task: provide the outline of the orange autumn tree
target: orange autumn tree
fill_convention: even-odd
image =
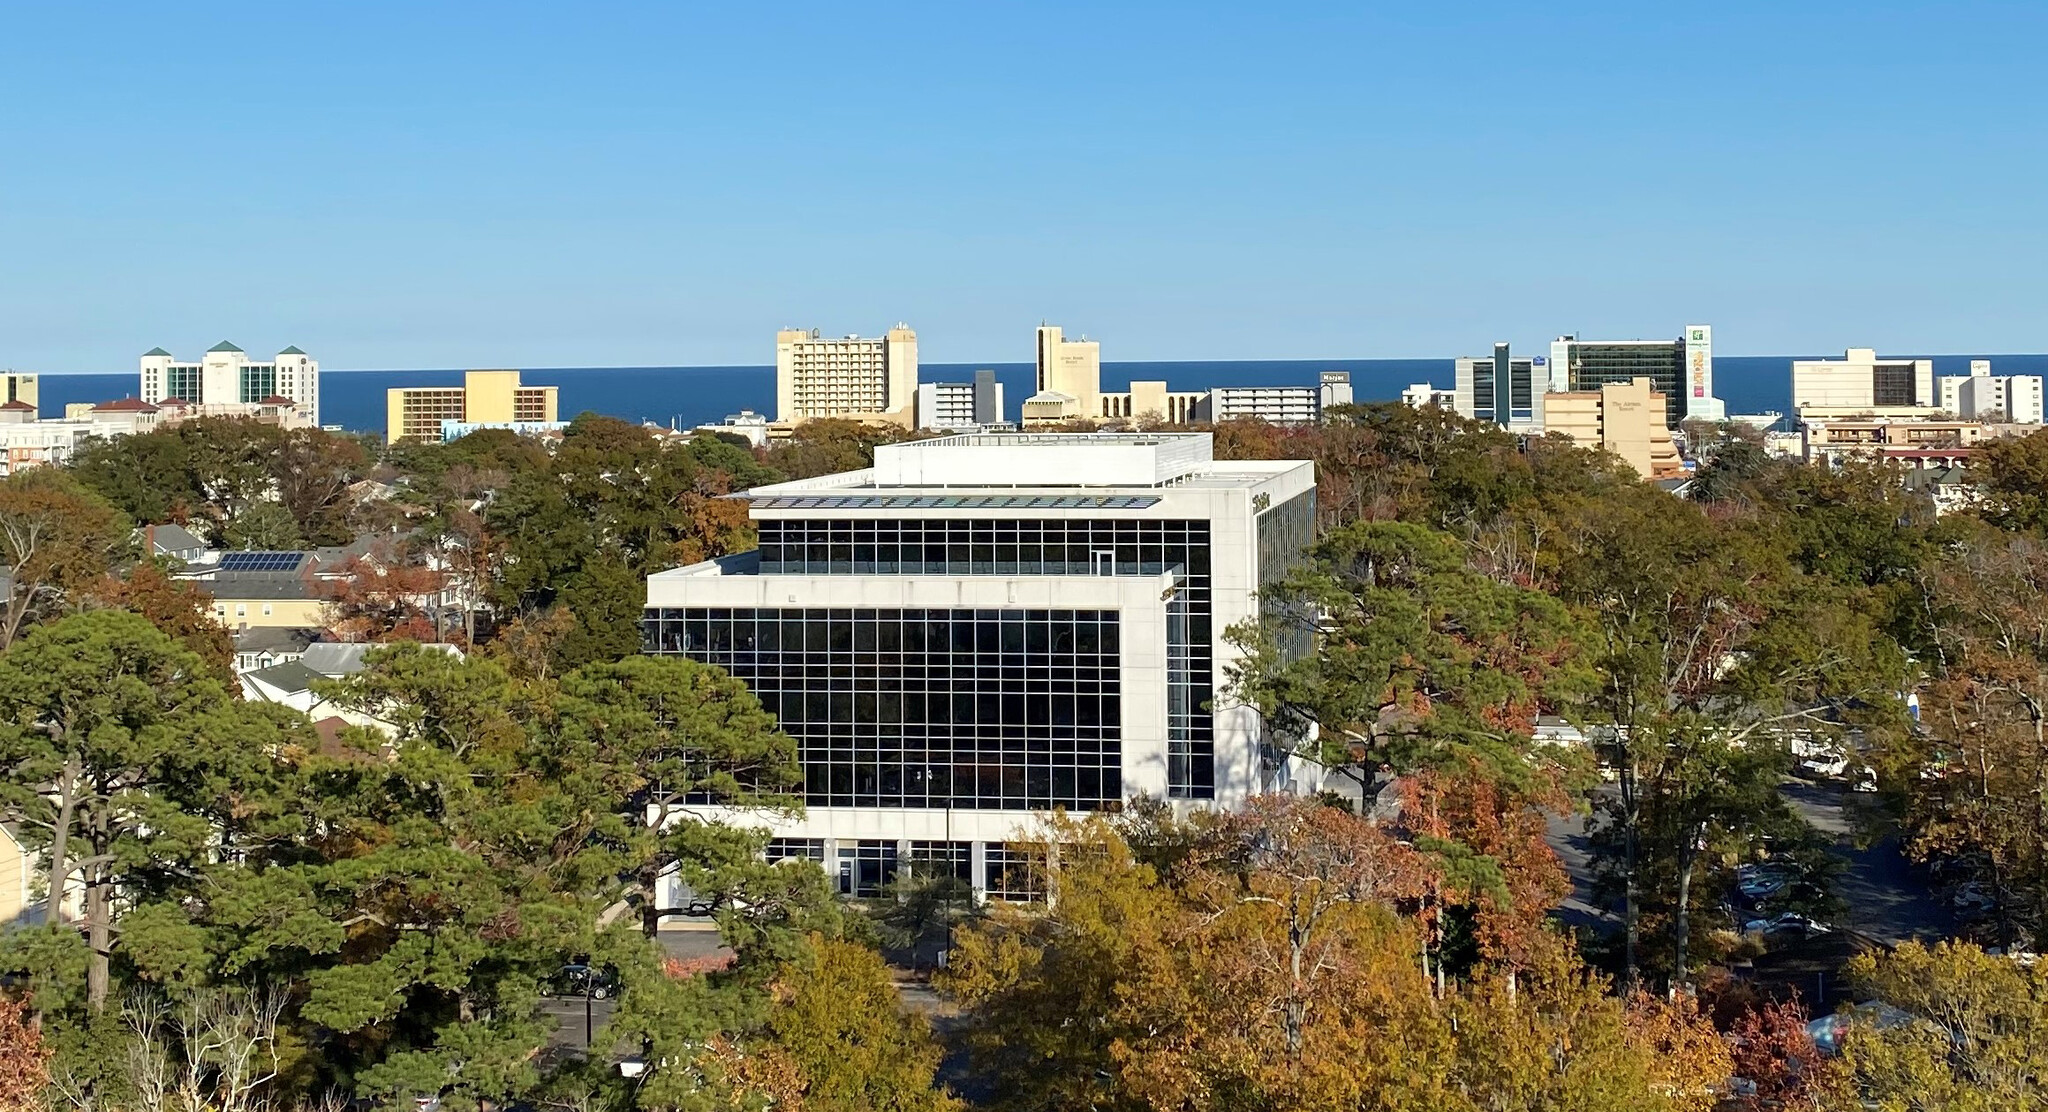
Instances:
[[[212,597],[197,583],[172,578],[157,560],[144,560],[129,569],[124,577],[108,575],[89,590],[92,597],[104,605],[135,611],[181,644],[199,654],[222,679],[234,679],[234,638],[212,613]]]
[[[0,1112],[30,1112],[44,1107],[44,1091],[49,1082],[48,1063],[54,1051],[43,1040],[40,1028],[31,1017],[31,1009],[25,1000],[0,994]]]
[[[1394,783],[1402,804],[1398,828],[1438,863],[1424,918],[1433,962],[1444,960],[1446,934],[1472,932],[1486,960],[1512,959],[1531,949],[1544,912],[1564,890],[1563,874],[1541,838],[1544,812],[1568,809],[1567,789],[1586,777],[1585,755],[1534,741],[1537,716],[1575,705],[1595,679],[1580,660],[1588,632],[1557,598],[1481,568],[1463,543],[1445,533],[1409,523],[1367,521],[1332,530],[1312,549],[1307,563],[1261,592],[1261,619],[1230,633],[1246,656],[1229,670],[1231,694],[1259,709],[1269,732],[1355,780],[1368,799]]]
[[[372,553],[348,557],[336,576],[320,584],[327,602],[324,617],[327,627],[341,640],[355,642],[400,639],[429,641],[440,639],[443,633],[429,617],[448,581],[447,575],[387,545]]]
[[[1704,1112],[1713,1099],[1700,1077],[1725,1078],[1725,1062],[1668,1053],[1673,1044],[1697,1051],[1719,1045],[1697,1014],[1657,1025],[1613,996],[1560,945],[1550,947],[1516,980],[1489,966],[1437,997],[1421,962],[1425,930],[1416,916],[1433,862],[1365,819],[1307,800],[1269,796],[1230,816],[1199,816],[1163,835],[1186,847],[1164,877],[1148,860],[1169,859],[1126,840],[1127,827],[1106,819],[1058,820],[1046,834],[1042,911],[998,905],[983,922],[964,928],[939,986],[964,1006],[978,1067],[994,1076],[1002,1107],[1198,1111],[1253,1108],[1286,1112],[1369,1107],[1390,1112],[1565,1107],[1594,1112]],[[1154,814],[1141,836],[1161,836],[1162,821]]]

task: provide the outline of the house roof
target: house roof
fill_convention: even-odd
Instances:
[[[145,532],[151,537],[155,553],[159,554],[207,548],[203,541],[182,526],[172,523],[146,526]]]
[[[326,676],[335,677],[354,674],[362,670],[364,656],[371,650],[384,646],[380,644],[356,642],[350,643],[322,642],[308,646],[299,663]],[[459,658],[464,654],[456,646],[444,644],[421,644],[422,648],[444,652]]]
[[[306,353],[295,345],[291,345],[279,352],[280,355],[305,355]]]
[[[285,694],[292,694],[310,690],[313,683],[326,677],[298,662],[285,662],[247,673],[244,678]]]
[[[109,402],[98,403],[93,407],[95,411],[108,412],[158,412],[158,407],[138,398],[128,397]]]
[[[198,585],[217,600],[311,600],[321,597],[307,579],[292,573],[258,572],[219,572],[210,578],[197,581]]]
[[[295,405],[297,404],[292,398],[274,394],[261,399],[258,404],[265,405]]]
[[[160,357],[171,358],[172,354],[160,347],[155,347],[144,354],[144,358],[155,357]]]
[[[224,340],[208,349],[209,353],[230,352],[239,353],[243,353],[243,350],[230,342]]]
[[[237,652],[259,653],[264,652],[302,652],[317,641],[321,633],[319,629],[298,627],[252,627],[234,635],[234,647]]]
[[[25,401],[15,400],[0,405],[0,410],[36,412],[38,407]]]

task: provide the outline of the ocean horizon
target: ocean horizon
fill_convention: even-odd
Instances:
[[[559,387],[559,411],[565,420],[585,411],[667,426],[691,427],[747,409],[773,417],[775,390],[773,365],[744,366],[521,368],[523,383]],[[1425,382],[1447,389],[1452,385],[1454,359],[1396,359],[1125,361],[1103,363],[1103,389],[1124,391],[1132,380],[1164,380],[1173,391],[1197,391],[1229,386],[1315,385],[1322,370],[1350,371],[1356,402],[1391,401],[1409,384]],[[321,422],[353,432],[383,433],[388,388],[460,385],[462,369],[322,370]],[[1826,356],[1718,356],[1715,360],[1715,388],[1731,415],[1790,411],[1790,362]],[[61,416],[67,403],[109,401],[138,394],[139,373],[54,373],[42,375],[41,410],[45,417]],[[976,370],[993,369],[1003,386],[1005,416],[1011,421],[1034,388],[1034,365],[1027,363],[926,363],[919,366],[921,381],[969,381]],[[1966,374],[1971,359],[1990,359],[1993,373],[2048,375],[2048,354],[1896,356],[1933,359],[1936,374]]]

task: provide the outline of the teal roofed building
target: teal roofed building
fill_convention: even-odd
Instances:
[[[319,363],[298,346],[289,346],[267,361],[251,359],[241,347],[224,340],[210,348],[196,361],[182,361],[160,346],[152,349],[140,358],[140,399],[157,406],[174,399],[187,403],[187,415],[245,416],[282,421],[293,426],[319,423]]]

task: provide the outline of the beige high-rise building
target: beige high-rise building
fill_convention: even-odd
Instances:
[[[1071,411],[1063,404],[1059,406],[1062,418],[1096,418],[1102,415],[1099,342],[1086,340],[1067,341],[1061,327],[1041,324],[1036,333],[1036,393],[1033,398],[1041,412],[1049,414],[1058,398],[1050,395],[1073,399]]]
[[[552,423],[558,421],[558,387],[522,385],[518,370],[475,370],[466,372],[462,387],[393,388],[387,391],[387,442],[411,441],[432,442],[443,440],[443,421],[452,421],[467,425],[509,426]]]
[[[818,330],[785,329],[776,333],[777,421],[791,424],[824,417],[843,417],[914,424],[918,378],[916,333],[901,322],[881,338],[823,337]]]
[[[0,392],[4,392],[4,397],[0,397],[0,404],[24,403],[39,409],[39,376],[32,373],[26,374],[8,371],[0,374]]]
[[[1666,397],[1652,389],[1651,378],[1639,377],[1626,382],[1606,382],[1599,389],[1546,394],[1543,409],[1543,432],[1563,435],[1584,446],[1605,449],[1621,457],[1644,478],[1660,478],[1681,472],[1683,467],[1666,425]]]

